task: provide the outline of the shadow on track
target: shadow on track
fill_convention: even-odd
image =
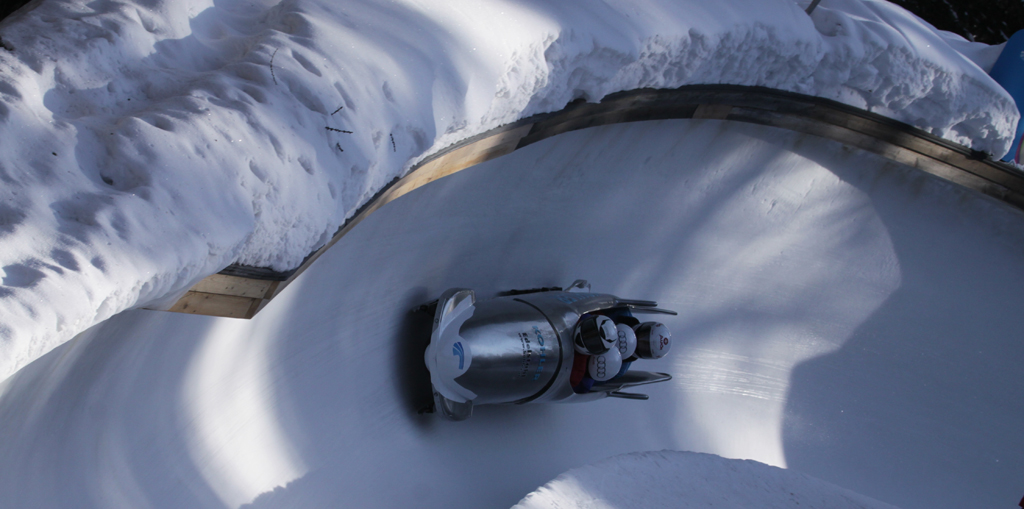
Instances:
[[[399,336],[395,342],[396,347],[394,355],[397,389],[406,410],[411,413],[411,418],[416,425],[425,428],[430,427],[435,420],[434,416],[427,414],[418,414],[420,410],[430,407],[432,403],[432,391],[430,383],[430,374],[424,363],[424,352],[430,340],[433,315],[425,311],[414,311],[413,308],[431,300],[424,288],[418,288],[411,292],[415,296],[408,299],[408,309],[401,324]]]
[[[1018,340],[1024,327],[1024,267],[1021,263],[1024,213],[983,196],[894,163],[867,164],[857,171],[838,169],[835,174],[868,195],[890,235],[901,271],[901,286],[851,336],[840,350],[802,362],[793,369],[786,407],[783,439],[788,466],[869,496],[906,508],[1011,507],[1020,495],[1017,487],[1024,473],[1024,461],[1011,451],[1024,450],[1019,424],[1024,418],[1024,387],[1020,375],[1020,359],[1024,357],[1024,344]]]

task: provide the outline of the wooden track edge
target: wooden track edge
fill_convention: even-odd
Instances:
[[[279,272],[266,268],[232,265],[196,284],[167,311],[239,318],[251,318],[348,232],[377,209],[414,190],[436,180],[558,134],[591,127],[628,122],[670,119],[713,119],[744,122],[777,127],[822,137],[866,150],[984,194],[1024,210],[1024,173],[1009,164],[992,160],[988,155],[939,137],[902,122],[832,100],[766,88],[732,85],[697,85],[671,89],[639,89],[611,94],[598,103],[572,102],[560,111],[535,115],[466,139],[424,158],[403,177],[394,179],[357,210],[324,246],[314,251],[293,271]]]

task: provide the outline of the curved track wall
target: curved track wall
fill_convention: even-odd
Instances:
[[[641,89],[609,95],[599,103],[576,102],[557,112],[533,116],[468,139],[428,157],[412,168],[408,174],[391,182],[348,220],[324,246],[312,253],[293,271],[282,273],[263,268],[234,265],[199,282],[167,311],[239,318],[251,318],[348,232],[377,209],[419,187],[485,161],[504,155],[541,140],[578,129],[627,122],[672,119],[714,119],[760,124],[823,137],[874,153],[984,194],[1024,210],[1024,174],[1004,163],[992,160],[988,155],[938,137],[904,123],[831,100],[765,88],[728,85],[702,85],[670,89]]]

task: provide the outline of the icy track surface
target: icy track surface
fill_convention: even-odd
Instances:
[[[696,451],[786,467],[905,509],[1009,508],[1019,500],[1024,467],[1022,341],[1024,326],[1024,213],[873,155],[810,136],[748,124],[677,120],[595,128],[554,137],[422,188],[378,210],[345,237],[251,321],[136,310],[126,311],[76,337],[0,384],[0,488],[6,508],[53,507],[209,508],[382,507],[469,508],[510,506],[562,472],[623,453],[666,449]],[[576,278],[590,279],[594,290],[654,301],[681,314],[665,319],[676,340],[670,356],[636,367],[674,374],[673,381],[646,387],[650,401],[605,400],[587,404],[477,408],[470,420],[458,424],[415,414],[430,398],[422,355],[431,319],[408,311],[453,287],[474,288],[481,299],[500,291],[567,284]]]
[[[631,509],[636,508],[659,509],[705,509],[711,507],[726,509],[759,508],[764,509],[824,508],[833,509],[892,509],[896,508],[794,471],[781,469],[750,460],[731,460],[711,455],[670,451],[661,451],[621,455],[567,472],[524,498],[514,509]]]
[[[986,66],[999,49],[955,40],[888,2],[831,0],[809,17],[791,0],[549,2],[488,0],[438,1],[121,1],[43,1],[0,25],[0,280],[0,379],[90,326],[122,310],[174,299],[198,280],[234,262],[283,270],[293,268],[377,190],[426,154],[493,127],[533,114],[557,110],[576,97],[592,101],[619,90],[710,83],[759,85],[835,99],[893,117],[977,149],[1002,155],[1017,116],[1012,100],[954,46]]]

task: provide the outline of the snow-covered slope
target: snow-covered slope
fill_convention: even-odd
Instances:
[[[0,491],[3,508],[235,508],[400,507],[447,508],[508,507],[561,473],[617,454],[664,449],[697,451],[789,468],[905,509],[1011,508],[1020,498],[1024,443],[1024,377],[1020,377],[1024,323],[1024,214],[1006,205],[870,154],[811,136],[755,125],[705,120],[676,120],[600,127],[557,136],[418,189],[366,218],[251,321],[139,310],[126,311],[74,338],[0,384]],[[422,355],[431,319],[408,311],[453,287],[474,288],[482,299],[504,290],[566,284],[576,278],[589,279],[594,290],[654,301],[681,314],[665,319],[676,340],[669,355],[642,368],[671,373],[674,380],[644,388],[650,401],[609,400],[573,405],[478,407],[469,421],[453,423],[415,413],[430,397]]]
[[[199,279],[233,262],[288,270],[325,241],[361,203],[423,155],[481,131],[530,114],[558,109],[579,96],[593,102],[616,90],[704,83],[759,85],[833,98],[897,118],[980,150],[1002,153],[1017,116],[1010,98],[977,67],[946,44],[943,36],[907,13],[882,1],[835,0],[817,8],[812,20],[791,0],[668,1],[615,0],[561,4],[542,1],[217,1],[46,1],[6,19],[0,29],[0,180],[0,380],[73,335],[119,311],[174,297]]]
[[[669,509],[707,508],[736,509],[758,508],[771,509],[792,509],[800,507],[839,509],[896,509],[891,505],[880,502],[798,472],[781,469],[750,460],[731,460],[712,455],[673,451],[659,451],[621,455],[566,472],[529,495],[512,509],[626,509],[630,508]]]

